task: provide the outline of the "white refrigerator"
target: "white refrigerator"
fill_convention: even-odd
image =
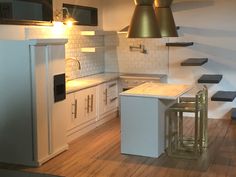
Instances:
[[[4,40],[0,40],[0,129],[0,162],[14,164],[18,164],[34,166],[38,166],[45,162],[51,158],[68,149],[68,145],[66,139],[66,129],[67,123],[65,109],[65,99],[66,95],[65,84],[65,44],[68,39],[39,39],[35,40],[26,40],[22,41]]]

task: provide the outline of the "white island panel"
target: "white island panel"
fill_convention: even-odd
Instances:
[[[135,97],[125,96],[121,96],[121,153],[137,155],[151,157],[158,157],[164,152],[165,146],[165,118],[164,120],[165,111],[170,105],[174,103],[174,101],[159,100],[155,98]]]
[[[147,83],[142,85],[121,93],[121,134],[121,153],[151,157],[158,157],[164,152],[165,148],[165,137],[166,133],[165,128],[165,115],[166,111],[170,106],[176,102],[177,98],[192,88],[188,85],[178,84],[169,84],[151,83]]]

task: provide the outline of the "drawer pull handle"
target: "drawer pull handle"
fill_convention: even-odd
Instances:
[[[110,99],[110,102],[113,102],[119,98],[117,97]]]
[[[75,99],[75,105],[74,103],[75,108],[74,119],[78,118],[77,117],[77,99]]]
[[[90,100],[90,96],[88,94],[87,99],[87,113],[89,113],[89,109],[90,105],[89,104]]]
[[[117,85],[118,84],[114,83],[112,84],[111,85],[110,83],[109,88],[113,87]]]
[[[72,102],[72,111],[73,119],[76,119],[77,117],[77,100],[76,98],[73,104]]]
[[[91,98],[91,112],[93,112],[93,103],[94,95],[92,93]]]
[[[108,101],[107,99],[108,95],[108,91],[106,87],[105,92],[105,99],[104,100],[106,106]]]

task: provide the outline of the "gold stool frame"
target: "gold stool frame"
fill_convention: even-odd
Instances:
[[[202,153],[203,145],[203,139],[204,141],[203,135],[206,131],[202,131],[205,123],[204,119],[206,110],[205,109],[206,93],[204,89],[197,93],[194,99],[196,101],[192,102],[183,102],[177,103],[172,106],[168,109],[168,155],[170,156],[183,158],[194,159],[198,158],[201,153]],[[184,138],[183,133],[183,113],[185,112],[190,112],[195,114],[195,115],[194,138],[187,138],[189,139]]]

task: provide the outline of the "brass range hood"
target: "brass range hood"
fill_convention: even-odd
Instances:
[[[178,37],[177,29],[175,23],[171,8],[170,7],[172,3],[173,0],[155,0],[155,10],[157,18],[158,23],[160,27],[160,32],[162,37]]]
[[[128,33],[127,37],[130,38],[150,38],[171,37],[178,37],[177,29],[175,23],[173,16],[172,11],[170,7],[172,3],[173,0],[135,0],[136,5],[132,20],[131,21],[130,26],[127,26],[118,32],[119,33]],[[155,3],[155,17],[153,11],[153,6]]]
[[[157,19],[155,13],[154,4],[154,0],[134,0],[136,6],[134,12],[129,28],[127,36],[129,38],[161,38],[161,36]]]

